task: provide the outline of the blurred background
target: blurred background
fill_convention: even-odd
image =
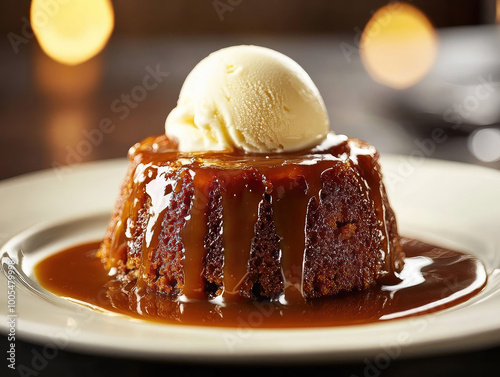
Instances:
[[[416,166],[425,158],[446,159],[500,168],[500,1],[490,0],[419,0],[403,3],[373,0],[354,2],[319,0],[192,0],[119,0],[1,0],[0,5],[1,32],[0,61],[2,79],[0,89],[0,179],[53,167],[60,178],[65,165],[125,156],[129,147],[143,138],[164,132],[164,119],[175,105],[180,88],[186,76],[198,61],[216,49],[235,44],[255,44],[273,48],[291,57],[306,69],[322,93],[329,113],[332,131],[371,141],[382,153],[396,153],[406,156],[400,163]]]

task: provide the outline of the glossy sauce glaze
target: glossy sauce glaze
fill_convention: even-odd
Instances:
[[[172,141],[163,136],[149,138],[131,148],[129,155],[131,164],[99,255],[109,270],[126,280],[138,280],[141,285],[188,300],[219,297],[225,302],[251,298],[279,298],[282,303],[303,303],[306,299],[369,286],[375,281],[396,284],[402,264],[402,256],[393,213],[389,206],[378,163],[378,154],[373,146],[356,139],[331,134],[318,146],[309,150],[265,155],[221,152],[179,153]]]
[[[486,285],[487,275],[481,262],[471,255],[434,246],[413,239],[402,239],[403,249],[406,255],[405,266],[400,275],[401,281],[398,285],[375,285],[368,290],[309,300],[296,304],[284,305],[277,302],[248,300],[230,301],[198,299],[172,298],[165,294],[149,291],[139,283],[125,283],[109,276],[104,266],[96,256],[99,242],[80,245],[52,255],[35,266],[35,276],[43,287],[61,297],[78,300],[99,308],[137,318],[173,324],[253,328],[295,328],[354,325],[414,316],[439,311],[460,304],[477,294]]]

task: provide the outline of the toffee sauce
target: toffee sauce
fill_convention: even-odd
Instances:
[[[99,255],[109,268],[121,273],[125,265],[145,285],[155,284],[159,291],[168,292],[182,287],[181,292],[186,300],[207,299],[219,294],[224,302],[236,301],[254,294],[249,288],[261,281],[251,279],[248,273],[249,262],[255,250],[253,242],[257,237],[255,226],[265,197],[269,198],[276,233],[279,237],[277,261],[283,281],[282,303],[304,303],[309,294],[312,298],[314,287],[304,288],[304,282],[314,279],[313,254],[316,247],[320,248],[321,233],[313,233],[314,224],[306,224],[307,214],[326,206],[320,195],[325,188],[323,176],[348,167],[353,183],[338,185],[339,190],[353,190],[360,195],[353,211],[342,210],[324,220],[332,223],[336,234],[330,234],[332,249],[340,251],[334,258],[340,269],[337,276],[351,276],[363,269],[378,269],[385,284],[397,284],[401,263],[396,236],[394,215],[388,207],[387,198],[377,160],[378,154],[372,145],[346,136],[330,134],[321,144],[309,150],[266,155],[219,152],[188,153],[178,152],[173,142],[164,136],[150,137],[132,147],[129,153],[131,165]],[[215,177],[220,190],[221,212],[214,214],[222,219],[213,234],[223,234],[219,245],[214,238],[207,242],[207,218],[210,214],[210,196]],[[361,246],[352,241],[347,241],[355,228],[359,232],[370,232],[369,236],[381,255],[365,258],[361,267],[352,256]],[[181,212],[174,220],[169,214],[176,200],[189,202],[187,212]],[[182,253],[182,275],[170,270],[164,261],[174,260]],[[355,215],[365,202],[371,205],[363,217]],[[222,268],[208,265],[208,260],[222,259]],[[343,289],[350,289],[351,280],[336,282]],[[182,228],[178,237],[174,230],[166,236],[169,227],[165,226],[167,219],[172,229]],[[190,188],[184,199],[178,199],[179,195],[186,187]],[[206,291],[206,287],[214,285],[216,293]],[[207,271],[214,271],[205,277]]]
[[[305,302],[287,305],[268,301],[233,301],[198,299],[181,300],[173,299],[165,294],[145,291],[139,284],[121,282],[108,275],[104,266],[96,255],[100,242],[79,245],[50,256],[35,266],[35,275],[41,285],[58,296],[85,302],[95,307],[137,318],[172,324],[226,327],[297,328],[356,325],[426,314],[449,308],[464,302],[478,293],[486,285],[487,275],[481,262],[471,255],[438,247],[415,240],[402,238],[403,251],[406,255],[404,268],[400,275],[401,281],[398,285],[375,285],[366,291],[357,291],[319,299],[310,299]]]

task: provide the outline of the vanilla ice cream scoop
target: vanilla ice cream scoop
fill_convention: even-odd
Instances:
[[[255,46],[234,46],[214,52],[197,64],[187,77],[181,90],[177,105],[168,116],[166,122],[166,135],[177,139],[180,151],[233,150],[237,149],[258,153],[292,151],[313,146],[319,143],[329,132],[329,121],[323,100],[317,88],[303,68],[290,58],[271,49]]]

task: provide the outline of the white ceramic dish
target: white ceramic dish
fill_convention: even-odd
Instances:
[[[0,232],[4,269],[9,257],[16,259],[21,248],[24,254],[16,287],[17,336],[37,343],[84,352],[156,359],[225,361],[272,361],[291,362],[319,360],[361,360],[368,357],[389,360],[405,356],[475,348],[500,343],[500,172],[473,166],[432,160],[413,160],[399,156],[384,156],[382,164],[391,203],[396,212],[401,234],[476,254],[484,262],[489,276],[486,288],[472,299],[460,305],[434,314],[367,325],[331,328],[297,329],[231,329],[158,324],[98,311],[55,296],[38,286],[32,272],[33,266],[43,257],[80,242],[99,240],[102,236],[127,165],[126,160],[114,160],[36,173],[0,182]],[[0,304],[3,316],[7,316],[7,278],[0,273]],[[3,333],[8,332],[7,319],[3,318],[0,327]]]

